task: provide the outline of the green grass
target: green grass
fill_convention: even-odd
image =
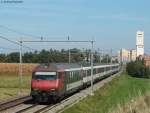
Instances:
[[[19,78],[17,74],[0,74],[0,101],[3,100],[10,98],[14,97],[12,96],[17,96],[18,94],[19,89],[18,91],[19,83]],[[22,86],[23,90],[23,94],[29,94],[30,90],[30,86],[31,76],[27,74],[25,75],[23,75],[23,82]]]
[[[134,78],[129,76],[125,73],[124,73],[119,77],[115,78],[114,80],[109,83],[105,84],[105,86],[96,91],[94,96],[89,96],[82,100],[81,101],[70,108],[65,110],[63,113],[108,113],[108,111],[116,108],[118,104],[123,105],[127,102],[133,98],[137,97],[137,96],[141,95],[145,94],[148,91],[150,91],[150,79],[140,78]]]
[[[0,88],[0,101],[2,101],[6,99],[13,98],[11,97],[16,97],[18,94],[18,90],[19,92],[18,88]],[[23,89],[23,93],[22,91],[23,95],[28,95],[30,91],[29,89]]]

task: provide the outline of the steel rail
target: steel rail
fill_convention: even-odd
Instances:
[[[30,96],[21,96],[23,97],[19,97],[5,102],[1,102],[0,105],[0,111],[2,111],[10,108],[20,104],[24,102],[32,99],[32,97]]]

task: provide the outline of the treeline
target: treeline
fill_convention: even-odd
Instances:
[[[44,49],[40,51],[28,52],[23,53],[22,58],[22,59],[24,63],[43,63],[62,62],[67,63],[69,58],[69,50],[61,49],[62,50],[57,50],[53,49],[47,50]],[[85,50],[84,52],[79,49],[73,48],[75,49],[70,49],[71,56],[70,59],[71,63],[78,62],[90,62],[91,53],[90,49]],[[0,62],[3,63],[18,63],[19,61],[19,52],[11,52],[13,53],[5,54],[0,54]],[[107,54],[101,58],[100,57],[98,53],[96,52],[94,52],[94,62],[109,63],[110,63],[111,59],[109,55]],[[118,61],[114,61],[112,62],[116,62]]]
[[[127,68],[126,69],[129,75],[136,77],[143,77],[150,78],[150,67],[148,67],[144,65],[144,61],[140,60],[135,61],[133,63],[133,61],[127,64]]]

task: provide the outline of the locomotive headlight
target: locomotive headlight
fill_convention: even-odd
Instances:
[[[57,92],[56,89],[52,88],[54,89],[50,89],[50,94],[52,95],[56,95]]]
[[[38,89],[33,89],[34,91],[38,91]]]
[[[55,91],[57,89],[51,89],[51,91]]]

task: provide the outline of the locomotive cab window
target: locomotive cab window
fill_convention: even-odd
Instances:
[[[56,80],[57,78],[57,73],[55,72],[35,72],[33,76],[33,79],[40,80]]]

